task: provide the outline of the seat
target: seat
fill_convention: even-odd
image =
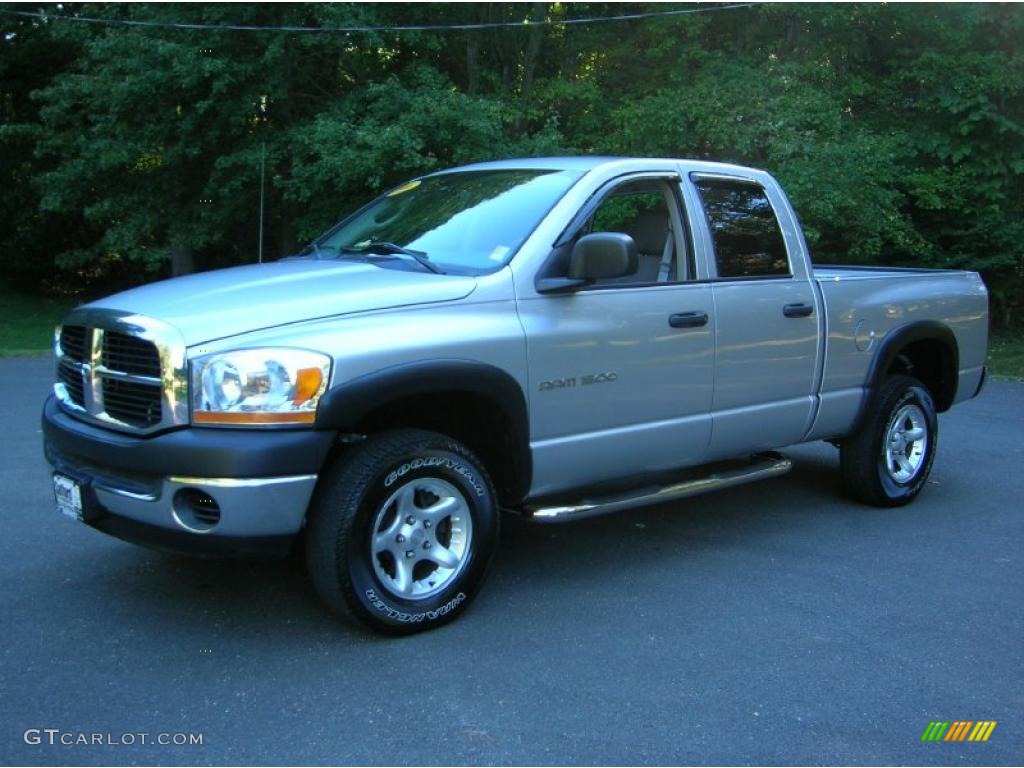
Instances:
[[[665,254],[669,230],[668,218],[666,211],[650,210],[639,213],[633,227],[633,236],[638,252],[638,269],[636,275],[636,282],[658,282],[662,261]]]
[[[671,259],[671,242],[668,236],[669,232],[668,216],[665,211],[650,210],[639,213],[627,232],[633,239],[637,246],[638,262],[637,270],[632,274],[600,281],[609,284],[639,284],[652,283],[667,280],[668,269],[663,269],[663,263]]]

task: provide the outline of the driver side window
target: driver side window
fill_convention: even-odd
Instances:
[[[603,200],[582,229],[581,234],[609,232],[628,234],[633,240],[637,249],[637,267],[634,273],[618,277],[598,280],[594,285],[638,285],[674,282],[685,278],[678,270],[681,238],[677,237],[674,197],[666,181],[647,179],[625,183],[612,190]]]

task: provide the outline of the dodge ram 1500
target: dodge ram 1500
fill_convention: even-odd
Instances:
[[[302,536],[312,583],[329,606],[385,632],[404,633],[438,625],[462,613],[481,585],[497,545],[501,509],[542,522],[570,520],[780,475],[791,466],[778,447],[824,439],[837,445],[844,489],[859,501],[887,507],[907,503],[922,491],[936,452],[939,413],[979,393],[985,378],[988,301],[983,282],[975,272],[813,266],[797,217],[781,187],[769,174],[749,168],[689,160],[588,158],[506,160],[451,169],[405,182],[347,217],[294,257],[148,284],[74,309],[55,333],[56,382],[42,417],[58,510],[95,528],[133,542],[194,553],[283,554]]]

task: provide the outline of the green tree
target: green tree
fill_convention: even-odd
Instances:
[[[52,290],[57,256],[75,247],[76,238],[89,229],[78,211],[56,212],[45,211],[40,207],[41,192],[35,182],[41,173],[53,167],[54,163],[43,163],[34,157],[34,149],[40,133],[38,107],[31,94],[62,74],[80,53],[78,46],[54,33],[50,25],[42,25],[25,18],[0,16],[0,160],[0,276],[22,289],[36,289],[45,285]]]
[[[166,270],[172,253],[184,269],[193,253],[198,269],[254,260],[259,233],[260,167],[266,157],[266,256],[286,254],[351,209],[400,179],[457,163],[520,155],[591,153],[687,156],[762,166],[778,176],[794,201],[818,261],[976,268],[984,272],[1000,322],[1016,323],[1024,306],[1024,188],[1024,59],[1019,49],[1024,13],[1019,5],[783,4],[627,21],[573,24],[574,19],[667,9],[660,4],[570,3],[191,5],[89,3],[46,7],[54,14],[160,22],[326,27],[509,22],[499,29],[323,32],[195,30],[31,20],[3,16],[0,180],[8,190],[0,210],[2,252],[27,254],[34,274],[51,269],[55,257],[66,272],[86,279],[132,268],[138,281]]]

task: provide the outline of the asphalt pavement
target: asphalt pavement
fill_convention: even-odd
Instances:
[[[0,761],[4,764],[937,764],[1020,765],[1024,754],[1024,384],[993,380],[982,396],[940,417],[940,447],[930,483],[914,505],[893,511],[863,507],[840,496],[837,451],[824,443],[789,449],[796,469],[785,477],[657,507],[555,527],[506,519],[499,558],[483,593],[461,619],[437,631],[402,639],[385,639],[337,621],[317,602],[298,559],[264,563],[194,560],[148,551],[107,537],[56,513],[37,420],[52,372],[47,358],[0,359],[0,465],[2,666],[0,670]],[[932,720],[997,720],[988,742],[921,742],[922,733]],[[201,733],[202,745],[162,746],[154,740]]]

